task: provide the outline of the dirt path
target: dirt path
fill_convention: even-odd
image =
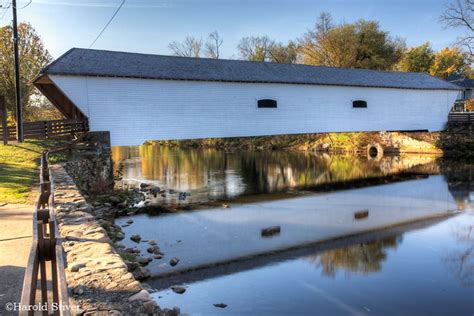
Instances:
[[[20,298],[25,268],[31,245],[32,223],[32,217],[33,205],[18,205],[8,204],[0,208],[0,315],[4,315],[5,311],[5,304],[8,302],[19,302]]]

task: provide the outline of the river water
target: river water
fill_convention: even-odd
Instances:
[[[212,149],[184,149],[146,145],[137,147],[113,147],[115,165],[123,164],[123,180],[117,185],[134,188],[143,183],[166,190],[164,196],[148,194],[143,204],[175,206],[178,211],[159,215],[141,214],[117,219],[127,237],[123,242],[130,247],[137,247],[146,255],[147,242],[134,243],[128,237],[138,232],[144,240],[156,240],[165,257],[147,265],[154,276],[148,283],[158,291],[152,294],[161,307],[179,306],[184,313],[195,315],[345,315],[350,314],[473,315],[474,306],[474,164],[455,161],[441,162],[435,157],[424,155],[385,157],[377,161],[361,157],[318,155],[311,153],[267,151],[228,153]],[[279,227],[279,233],[265,237],[261,231],[270,227]],[[170,288],[173,284],[187,288],[185,294],[176,294]],[[175,256],[181,261],[172,267],[168,261]],[[224,309],[213,305],[220,303],[227,305]],[[133,225],[124,224],[133,218]]]

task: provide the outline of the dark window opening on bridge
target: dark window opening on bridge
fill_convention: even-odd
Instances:
[[[257,101],[258,108],[277,108],[277,101],[272,99],[261,99]]]
[[[354,100],[353,103],[353,108],[367,108],[367,101],[361,100]]]

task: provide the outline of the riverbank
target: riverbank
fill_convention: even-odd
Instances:
[[[150,295],[150,289],[140,283],[132,272],[131,267],[132,263],[124,258],[123,254],[117,252],[114,244],[125,237],[119,234],[120,229],[113,224],[117,210],[117,198],[111,194],[100,203],[96,202],[92,206],[79,191],[73,180],[60,165],[53,165],[51,169],[52,180],[54,184],[54,198],[60,234],[63,239],[63,245],[66,256],[67,265],[66,274],[68,286],[71,291],[70,304],[78,309],[77,313],[109,314],[116,315],[127,314],[179,315],[179,309],[160,309]]]
[[[467,134],[458,134],[445,132],[358,132],[356,133],[334,133],[268,136],[233,138],[216,138],[195,140],[171,141],[152,141],[146,143],[174,147],[193,147],[222,149],[227,151],[248,150],[284,150],[313,151],[333,153],[367,154],[371,147],[382,149],[385,154],[413,153],[445,155],[451,157],[459,157],[474,158],[474,139]]]

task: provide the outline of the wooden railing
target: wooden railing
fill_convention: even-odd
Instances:
[[[47,121],[25,122],[23,123],[24,139],[44,139],[68,136],[73,137],[82,132],[88,131],[88,125],[86,121],[82,121],[70,119],[66,119],[62,120],[51,120]],[[4,141],[15,140],[16,138],[16,126],[8,126],[4,129],[3,125],[0,129],[0,135],[3,135]]]
[[[43,315],[48,315],[48,311],[56,315],[70,315],[66,278],[64,268],[64,256],[55,213],[54,208],[53,192],[54,188],[51,182],[51,177],[48,162],[48,150],[42,154],[40,170],[40,193],[34,206],[33,221],[33,236],[32,244],[24,278],[21,300],[21,304],[20,315],[30,315],[37,314],[33,310],[32,306],[46,306],[48,310],[42,311]],[[36,300],[38,282],[39,280],[41,297]],[[48,290],[48,277],[50,277],[51,285]],[[48,295],[48,291],[53,295]]]
[[[448,123],[456,123],[467,124],[469,123],[474,124],[474,112],[450,112],[448,116]]]

